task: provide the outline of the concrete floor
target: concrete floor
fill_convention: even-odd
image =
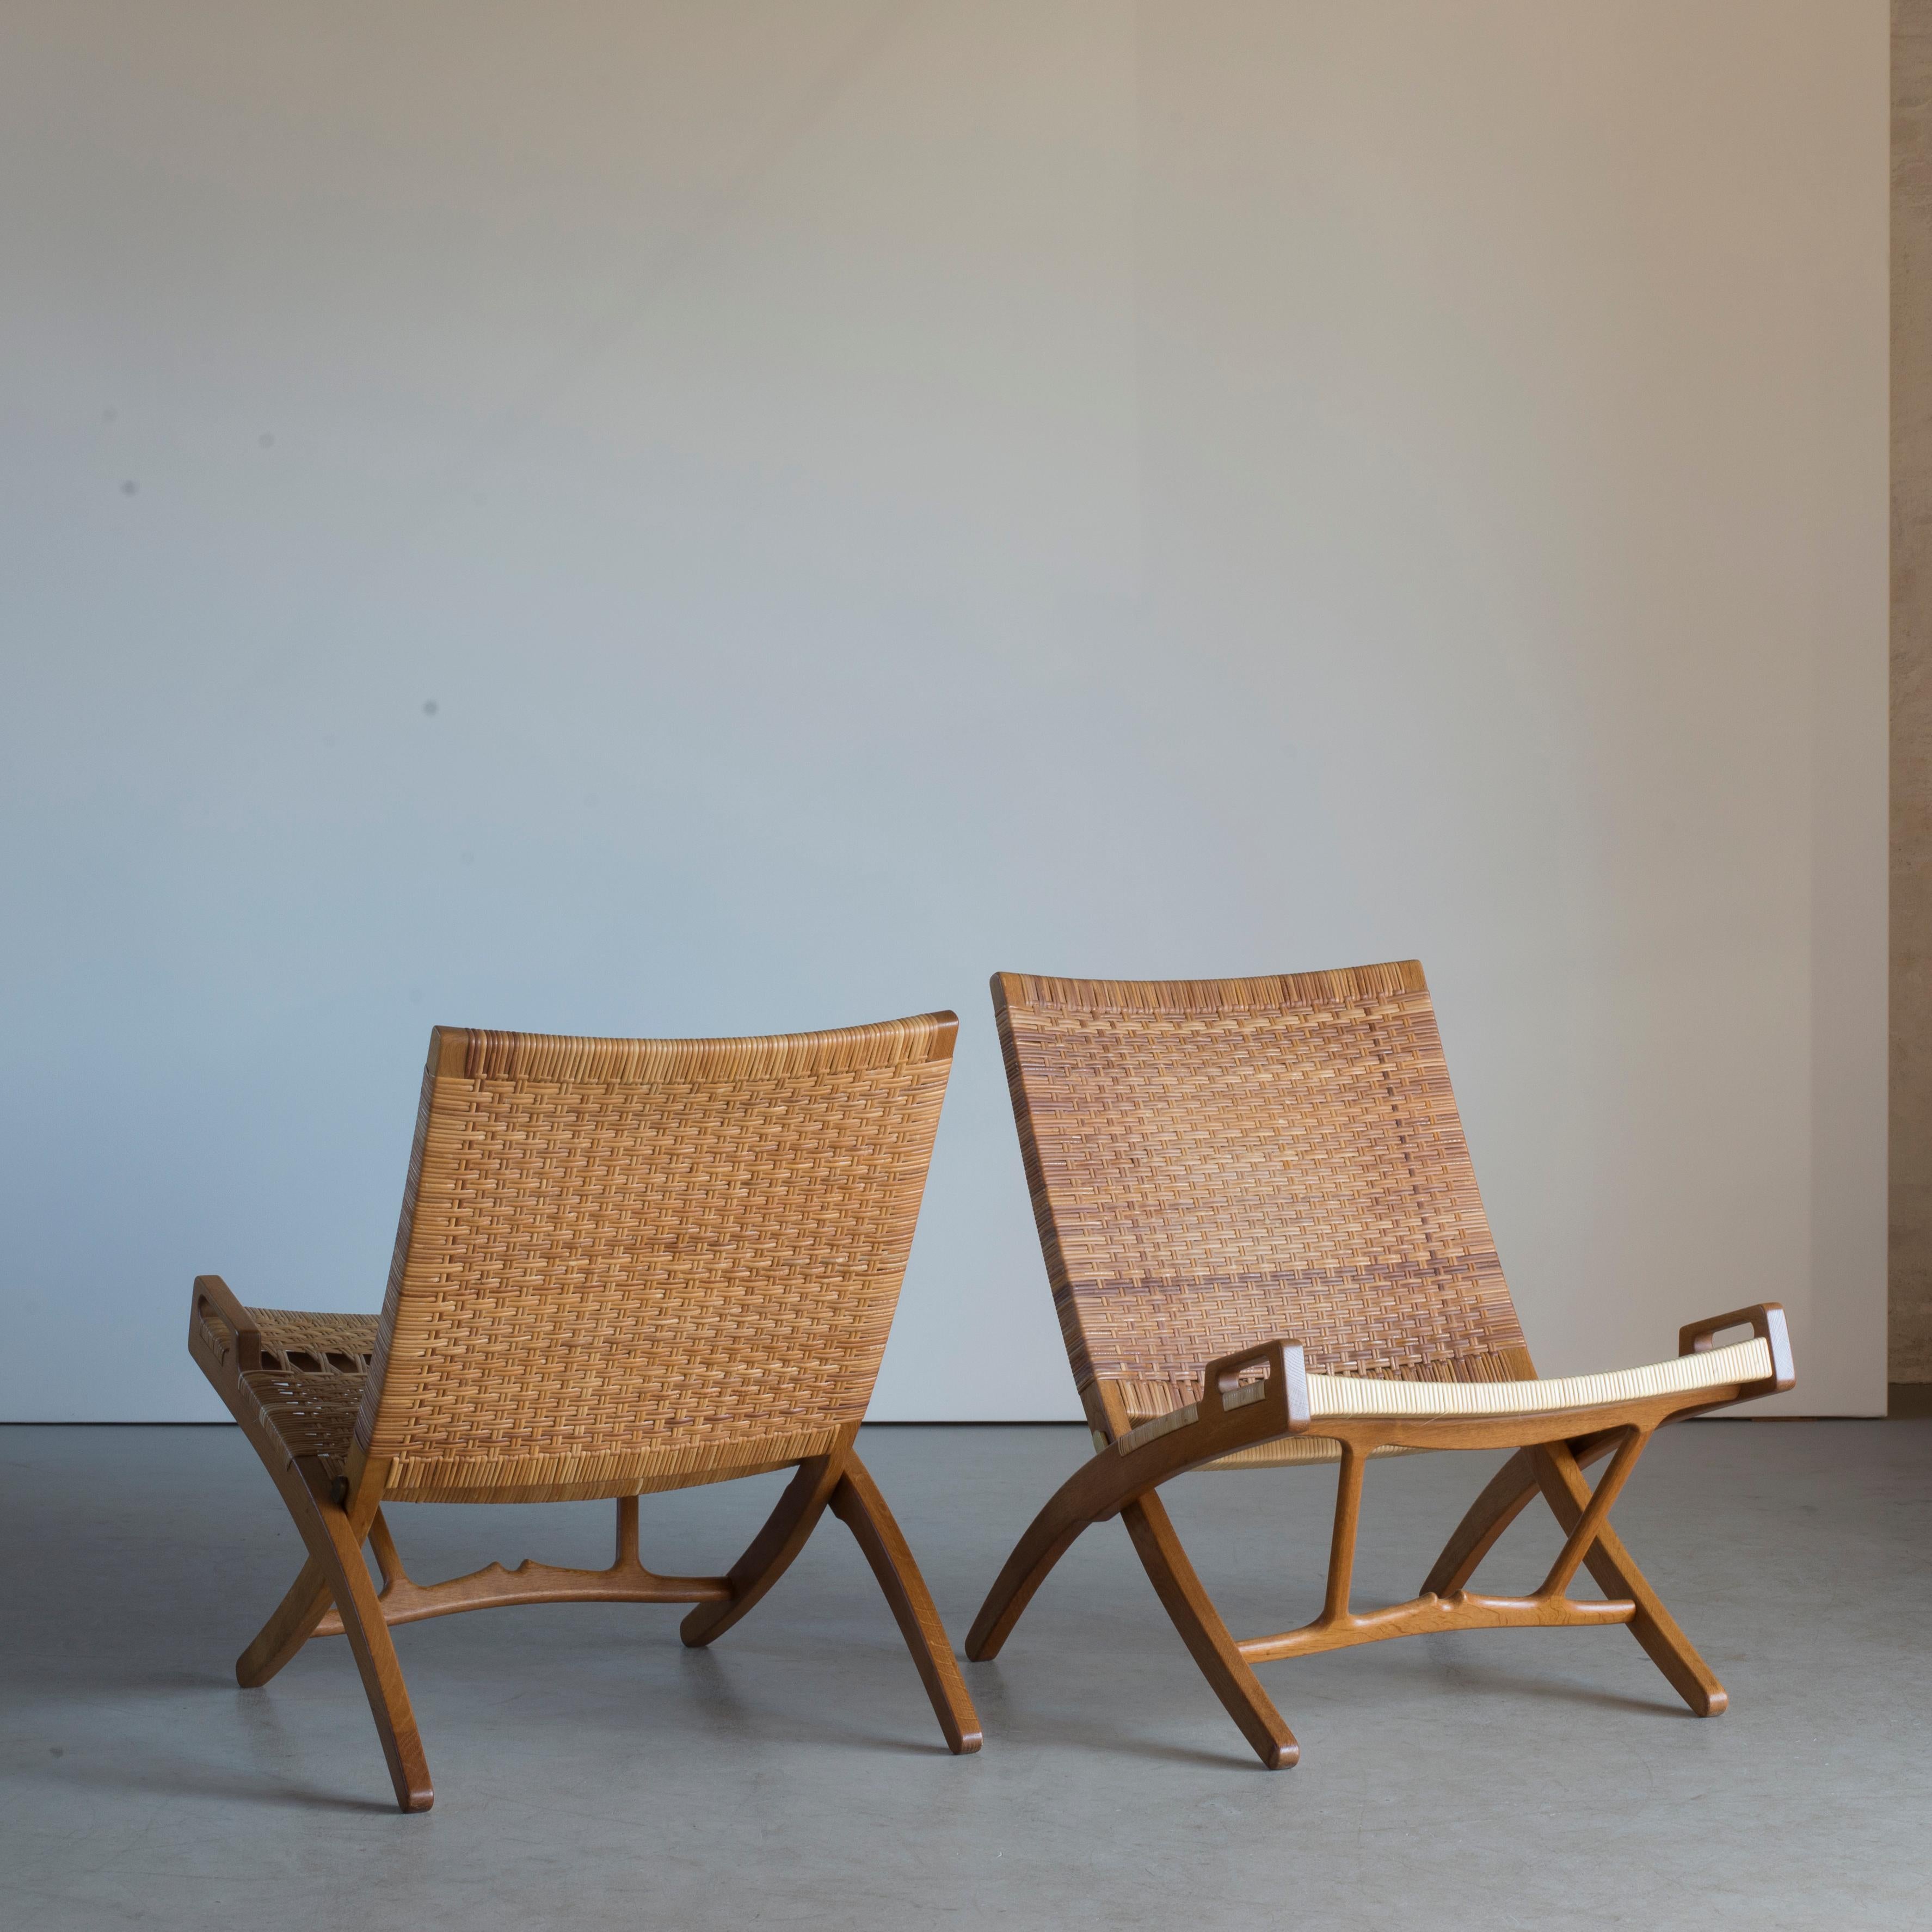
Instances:
[[[1625,1538],[1731,1690],[1729,1715],[1696,1721],[1621,1630],[1433,1636],[1262,1667],[1304,1754],[1292,1772],[1262,1772],[1192,1668],[1115,1524],[1076,1545],[994,1665],[967,1667],[988,1739],[978,1757],[948,1758],[887,1612],[847,1532],[830,1518],[771,1600],[709,1653],[684,1650],[668,1607],[560,1606],[490,1612],[398,1632],[438,1794],[428,1816],[398,1815],[346,1647],[320,1640],[266,1690],[238,1691],[230,1665],[297,1567],[297,1543],[268,1483],[232,1429],[0,1430],[8,1580],[0,1664],[0,1923],[8,1928],[595,1928],[1305,1925],[1318,1928],[1925,1927],[1932,1919],[1932,1422],[1687,1424],[1658,1439],[1618,1510]],[[1045,1427],[869,1430],[861,1447],[901,1517],[956,1640],[1024,1518],[1084,1450],[1082,1431]],[[1195,1561],[1240,1633],[1281,1628],[1317,1608],[1332,1475],[1293,1471],[1186,1478],[1166,1492]],[[1384,1462],[1370,1469],[1358,1600],[1408,1596],[1494,1456]],[[526,1555],[592,1565],[607,1560],[610,1506],[395,1511],[404,1554],[424,1579]],[[669,1570],[724,1568],[776,1496],[776,1477],[644,1502],[645,1559]],[[1486,1583],[1527,1588],[1556,1540],[1526,1519],[1490,1560]]]

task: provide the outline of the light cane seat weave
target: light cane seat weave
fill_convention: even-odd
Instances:
[[[1307,1378],[1310,1412],[1315,1420],[1346,1418],[1407,1420],[1494,1418],[1582,1411],[1661,1394],[1687,1394],[1765,1380],[1774,1372],[1768,1342],[1755,1336],[1747,1342],[1624,1370],[1560,1378],[1539,1378],[1504,1383],[1406,1382],[1382,1378],[1311,1374]],[[1198,1419],[1197,1403],[1138,1425],[1120,1439],[1128,1450]],[[1256,1458],[1276,1444],[1207,1465],[1210,1468],[1263,1466]],[[1311,1450],[1327,1447],[1327,1456],[1309,1456],[1298,1460],[1336,1460],[1340,1448],[1318,1438],[1306,1444]]]
[[[1736,1345],[1630,1369],[1574,1376],[1483,1383],[1410,1382],[1317,1374],[1308,1377],[1311,1413],[1318,1418],[1484,1418],[1556,1412],[1616,1405],[1651,1396],[1680,1394],[1764,1380],[1774,1372],[1771,1351],[1766,1340],[1756,1336]]]

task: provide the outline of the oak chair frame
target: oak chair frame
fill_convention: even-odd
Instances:
[[[1367,1024],[1382,1005],[1401,1013],[1428,1095],[1417,1140],[1433,1132],[1442,1143],[1438,1191],[1460,1195],[1444,1220],[1467,1230],[1479,1259],[1488,1242],[1420,965],[1405,963],[1258,981],[1160,982],[1081,982],[996,974],[992,987],[1013,1104],[1048,1271],[1096,1451],[1042,1507],[1006,1559],[970,1629],[964,1651],[974,1662],[996,1658],[1048,1574],[1088,1526],[1120,1516],[1160,1600],[1210,1685],[1265,1767],[1292,1766],[1300,1748],[1255,1672],[1255,1664],[1416,1634],[1501,1628],[1625,1626],[1695,1714],[1714,1717],[1727,1707],[1727,1694],[1644,1577],[1607,1519],[1651,1436],[1666,1423],[1791,1388],[1796,1382],[1786,1324],[1778,1304],[1762,1303],[1687,1324],[1678,1333],[1679,1358],[1708,1354],[1726,1332],[1748,1328],[1761,1373],[1606,1402],[1504,1414],[1363,1416],[1316,1414],[1310,1402],[1308,1348],[1287,1334],[1246,1340],[1198,1369],[1137,1315],[1118,1248],[1135,1231],[1102,1228],[1076,1195],[1101,1156],[1081,1145],[1078,1119],[1084,1101],[1023,1038],[1029,1016],[1054,1005],[1124,1028],[1182,1018],[1240,1030],[1244,1016],[1309,1007]],[[1244,1640],[1233,1636],[1192,1566],[1157,1491],[1184,1472],[1267,1457],[1271,1444],[1283,1461],[1337,1460],[1337,1489],[1322,1610],[1301,1628]],[[1468,1508],[1412,1600],[1366,1611],[1354,1608],[1351,1588],[1366,1462],[1378,1454],[1502,1448],[1514,1452]],[[1528,1382],[1535,1375],[1499,1272],[1490,1266],[1487,1307],[1467,1324],[1484,1346],[1428,1364],[1426,1376],[1361,1367],[1350,1319],[1328,1311],[1323,1355],[1353,1372],[1400,1380]],[[1566,1538],[1538,1588],[1526,1597],[1480,1594],[1467,1586],[1510,1523],[1541,1493]],[[1096,1372],[1108,1346],[1139,1353],[1139,1369],[1195,1399],[1138,1420],[1130,1398],[1150,1406],[1144,1387],[1130,1375]],[[1606,1594],[1596,1600],[1569,1594],[1578,1570],[1586,1568]],[[1414,1194],[1430,1184],[1418,1160],[1397,1184]],[[1118,1094],[1105,1117],[1110,1136],[1132,1133],[1121,1113]],[[1232,1325],[1265,1321],[1264,1295],[1230,1318]],[[1606,1457],[1610,1466],[1592,1490],[1582,1471]],[[1197,1257],[1204,1269],[1219,1261],[1210,1234]],[[1282,1294],[1274,1314],[1292,1320],[1293,1296]],[[1186,1109],[1168,1091],[1154,1106]]]
[[[434,1787],[389,1628],[473,1610],[547,1602],[688,1604],[680,1633],[687,1646],[710,1645],[750,1612],[785,1573],[827,1510],[850,1528],[888,1601],[952,1754],[979,1750],[980,1725],[931,1595],[892,1512],[854,1447],[898,1295],[957,1030],[955,1016],[943,1013],[824,1034],[712,1041],[596,1041],[442,1028],[434,1031],[389,1291],[380,1318],[245,1306],[218,1275],[197,1276],[190,1298],[188,1348],[261,1459],[302,1537],[308,1558],[282,1600],[235,1666],[243,1688],[264,1686],[314,1637],[346,1636],[362,1682],[400,1808],[427,1811]],[[602,1498],[616,1501],[614,1561],[597,1571],[524,1562],[424,1586],[407,1576],[382,1509],[385,1499],[464,1502]],[[778,1126],[725,1177],[742,1192],[748,1158],[767,1184],[770,1227],[715,1202],[732,1190],[702,1166],[705,1119],[685,1132],[681,1168],[620,1226],[581,1204],[626,1152],[623,1137],[583,1131],[599,1101],[648,1115],[660,1090],[666,1112],[694,1104],[714,1120],[768,1100]],[[707,1301],[713,1276],[732,1276],[734,1331],[704,1359],[653,1361],[648,1342],[632,1353],[664,1390],[693,1389],[675,1417],[626,1411],[634,1389],[590,1394],[543,1442],[541,1390],[574,1366],[542,1332],[546,1298],[568,1290],[597,1300],[597,1331],[620,1356],[647,1314],[704,1340],[721,1324]],[[507,1213],[556,1208],[579,1242],[572,1277],[555,1288],[524,1257],[521,1299],[499,1246],[475,1242],[484,1281],[451,1266],[475,1220],[479,1164],[513,1168],[533,1138],[506,1157],[463,1112],[472,1101],[517,1107],[534,1095],[532,1119],[565,1122],[524,1165],[526,1195],[510,1196]],[[724,1576],[661,1576],[643,1565],[638,1546],[639,1495],[788,1468],[796,1471],[758,1534]],[[436,1336],[454,1324],[472,1352],[488,1352],[490,1322],[522,1307],[539,1326],[512,1325],[509,1388],[486,1390],[465,1360],[437,1380]],[[499,1399],[488,1454],[433,1439],[469,1397]],[[819,1249],[801,1263],[796,1200],[821,1196]],[[687,1269],[673,1236],[695,1226],[717,1246]],[[820,1143],[792,1145],[789,1119],[817,1104]],[[776,1390],[769,1427],[743,1384]],[[650,1272],[652,1240],[674,1258]],[[601,1418],[619,1448],[605,1451],[596,1436]],[[840,1214],[859,1226],[846,1256]],[[484,1324],[461,1327],[480,1300]]]

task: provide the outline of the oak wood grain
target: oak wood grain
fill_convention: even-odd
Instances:
[[[868,1471],[854,1452],[848,1450],[830,1506],[853,1533],[881,1588],[923,1683],[950,1750],[957,1756],[978,1751],[983,1743],[980,1720],[940,1619],[909,1546]]]

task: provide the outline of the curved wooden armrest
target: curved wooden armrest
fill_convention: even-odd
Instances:
[[[1311,1420],[1303,1348],[1299,1344],[1276,1340],[1252,1345],[1209,1363],[1202,1372],[1203,1394],[1198,1401],[1125,1431],[1108,1445],[1118,1456],[1142,1458],[1142,1466],[1153,1467],[1142,1454],[1157,1442],[1168,1444],[1160,1460],[1166,1467],[1156,1481],[1232,1450],[1215,1445],[1231,1427],[1240,1430],[1242,1447],[1306,1430]],[[1262,1412],[1234,1422],[1235,1413],[1259,1403],[1266,1406]],[[1243,1372],[1265,1366],[1266,1378],[1242,1382]]]
[[[1287,1421],[1282,1433],[1299,1433],[1306,1430],[1311,1418],[1303,1346],[1277,1339],[1240,1350],[1210,1362],[1202,1372],[1204,1395],[1198,1408],[1204,1418],[1264,1398],[1271,1392],[1277,1396]],[[1240,1383],[1242,1371],[1262,1364],[1269,1370],[1267,1382]]]
[[[1107,1520],[1174,1476],[1238,1450],[1308,1429],[1310,1417],[1303,1348],[1299,1344],[1276,1340],[1252,1346],[1212,1361],[1204,1369],[1202,1400],[1124,1432],[1091,1456],[1048,1500],[1010,1553],[969,1634],[965,1654],[976,1661],[994,1657],[1039,1586],[1072,1543],[1092,1523]],[[1242,1371],[1266,1366],[1267,1378],[1241,1383]]]
[[[1748,1325],[1755,1336],[1766,1341],[1772,1358],[1774,1372],[1768,1381],[1750,1386],[1749,1396],[1784,1392],[1796,1385],[1795,1369],[1785,1316],[1780,1304],[1755,1304],[1688,1324],[1679,1329],[1679,1355],[1707,1352],[1717,1346],[1714,1337],[1728,1329]]]
[[[226,1346],[207,1327],[204,1317],[212,1312],[233,1331],[238,1369],[245,1372],[260,1366],[261,1334],[250,1314],[220,1276],[203,1274],[195,1278],[190,1306],[191,1324],[199,1328],[218,1360],[226,1352]]]

